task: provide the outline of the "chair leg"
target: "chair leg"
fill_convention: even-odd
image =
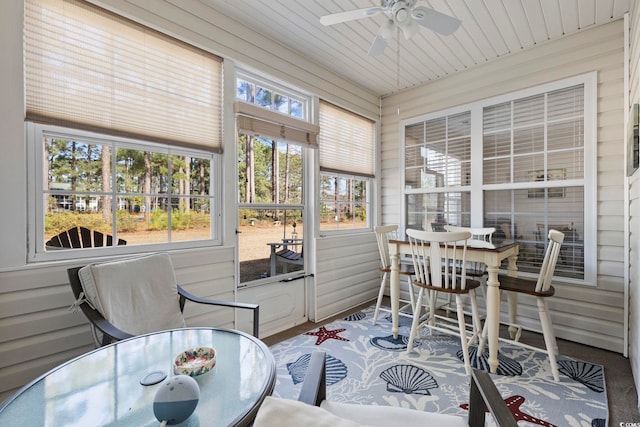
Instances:
[[[412,277],[407,275],[408,289],[410,299],[410,303],[412,311],[412,313],[415,312],[416,304],[413,287],[412,281]]]
[[[460,337],[461,344],[463,352],[463,357],[465,366],[465,370],[467,375],[471,375],[470,357],[469,358],[468,343],[466,329],[465,317],[462,298],[460,294],[456,294],[455,297],[457,309],[457,314]]]
[[[518,296],[516,292],[507,292],[507,297],[509,317],[509,325],[508,329],[511,340],[519,341],[519,333],[518,328],[514,325],[517,325],[517,300]]]
[[[549,359],[554,380],[557,382],[559,381],[559,373],[557,365],[556,356],[558,353],[557,341],[556,340],[546,302],[544,298],[537,298],[540,319],[546,348]]]
[[[424,289],[420,288],[417,299],[417,303],[414,310],[412,323],[409,340],[406,352],[410,354],[413,349],[414,341],[416,337],[419,328],[420,320],[420,316],[421,306],[420,301],[422,300]]]
[[[488,325],[485,319],[485,322],[483,326],[479,342],[477,353],[479,355],[483,353],[488,337]]]
[[[475,290],[471,290],[469,293],[471,303],[472,315],[472,322],[474,334],[479,340],[481,335],[483,331],[480,319],[480,317]]]
[[[377,321],[378,315],[381,305],[384,294],[385,286],[388,272],[384,272],[379,291],[375,309],[374,312],[373,324],[375,325]]]

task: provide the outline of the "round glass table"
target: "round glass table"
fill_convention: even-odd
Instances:
[[[211,372],[195,377],[200,389],[200,398],[194,413],[180,425],[189,426],[213,425],[217,426],[250,425],[263,399],[272,393],[275,383],[275,361],[267,346],[256,338],[239,331],[211,328],[185,328],[142,335],[103,347],[80,356],[53,369],[24,387],[0,406],[0,425],[56,426],[100,426],[104,425],[155,426],[161,425],[153,413],[153,402],[156,392],[163,382],[143,387],[140,381],[151,372],[162,371],[169,377],[173,375],[172,364],[177,355],[187,349],[200,346],[213,347],[216,351],[216,364]]]

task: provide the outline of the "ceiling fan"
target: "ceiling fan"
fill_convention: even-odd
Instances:
[[[368,56],[377,56],[383,53],[387,44],[387,40],[391,38],[395,29],[399,28],[407,41],[419,30],[420,25],[442,35],[449,35],[456,31],[462,21],[424,6],[416,6],[417,0],[380,0],[380,6],[353,10],[328,15],[320,17],[320,23],[327,26],[359,19],[372,17],[382,13],[386,15],[387,19],[378,32],[368,52]]]

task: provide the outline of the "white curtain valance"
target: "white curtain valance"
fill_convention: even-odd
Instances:
[[[305,121],[251,104],[246,102],[236,101],[234,105],[234,110],[237,116],[237,122],[238,132],[244,134],[296,144],[312,148],[318,148],[317,138],[319,131],[319,126],[310,123]]]

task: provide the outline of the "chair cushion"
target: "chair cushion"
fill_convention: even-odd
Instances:
[[[177,290],[177,283],[170,257],[166,252],[147,256],[84,266],[78,273],[85,295],[91,304],[113,325],[130,334],[137,335],[163,330],[185,327],[185,321],[179,307],[179,296]]]
[[[326,400],[322,402],[320,407],[341,418],[353,421],[361,425],[365,425],[385,427],[394,426],[427,426],[450,427],[467,427],[468,425],[465,419],[458,416],[428,412],[411,409],[390,406],[350,404]]]
[[[253,424],[254,427],[271,427],[275,426],[282,427],[359,427],[361,424],[341,418],[319,407],[307,404],[299,401],[268,396],[266,397],[257,414]]]

